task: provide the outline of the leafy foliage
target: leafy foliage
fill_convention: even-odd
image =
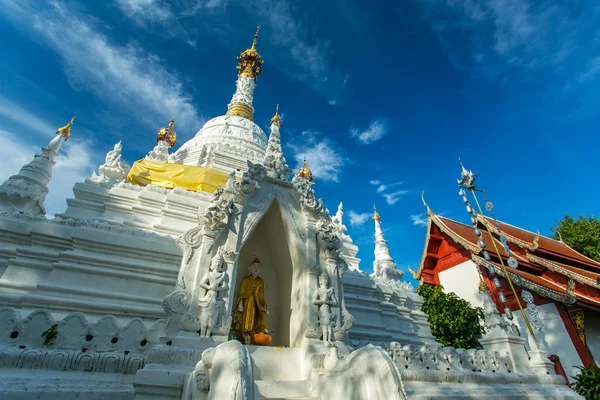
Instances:
[[[481,347],[478,341],[485,332],[482,322],[484,321],[484,313],[481,307],[472,307],[469,302],[459,297],[454,293],[445,293],[442,286],[421,285],[416,292],[424,298],[424,303],[422,307],[422,311],[428,314],[432,333],[442,345],[468,349]]]
[[[580,214],[576,221],[573,216],[565,215],[564,219],[560,220],[550,229],[554,232],[553,239],[558,240],[562,237],[563,241],[578,252],[588,257],[600,262],[600,220],[592,215],[585,217]]]
[[[53,325],[43,332],[41,336],[44,338],[43,346],[47,346],[53,343],[55,339],[56,339],[58,335],[58,331],[57,330],[58,324]]]
[[[573,376],[574,381],[572,388],[579,394],[589,400],[600,400],[600,369],[595,364],[591,364],[586,370],[582,367],[577,367],[580,371],[577,375]]]

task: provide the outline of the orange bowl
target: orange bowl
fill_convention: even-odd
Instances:
[[[252,344],[257,345],[262,345],[266,346],[270,344],[272,340],[272,338],[270,335],[262,333],[255,333],[257,334],[253,334],[251,338]]]

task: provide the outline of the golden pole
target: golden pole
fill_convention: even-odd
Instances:
[[[522,314],[527,327],[536,345],[538,345],[537,340],[534,333],[524,309],[523,308],[520,301],[515,289],[508,271],[500,254],[494,238],[486,220],[485,219],[482,221],[489,235],[499,260],[506,277],[508,281],[513,294],[519,308]],[[475,200],[480,214],[484,215],[481,207],[473,187],[468,188],[471,192]]]

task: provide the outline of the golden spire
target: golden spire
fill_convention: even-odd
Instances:
[[[65,140],[65,141],[70,137],[71,133],[70,128],[74,121],[76,117],[74,116],[73,116],[69,123],[66,125],[57,129],[56,134],[57,135],[61,134]]]
[[[255,46],[257,42],[260,26],[258,26],[253,41],[251,48],[247,49],[238,56],[238,66],[236,67],[239,71],[238,76],[249,76],[256,79],[261,72],[262,72],[261,67],[264,62],[256,50]]]
[[[373,221],[379,221],[381,220],[380,216],[377,211],[376,206],[374,203],[373,207],[374,205],[374,211],[373,218],[372,216]]]
[[[303,166],[300,168],[296,174],[297,177],[305,178],[309,181],[313,181],[313,177],[312,172],[307,166],[306,158],[304,158]]]
[[[279,104],[278,103],[276,107],[276,112],[275,114],[272,118],[270,122],[271,126],[273,123],[277,123],[280,128],[282,125],[282,123],[280,115],[278,113]]]
[[[176,132],[174,131],[174,127],[175,117],[172,117],[171,121],[170,122],[167,126],[167,127],[162,128],[158,131],[157,142],[157,143],[161,141],[166,141],[168,142],[170,147],[173,147],[175,143],[176,139]]]
[[[483,292],[488,291],[488,288],[481,275],[480,273],[480,278],[478,288],[479,292]]]

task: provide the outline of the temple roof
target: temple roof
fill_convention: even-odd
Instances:
[[[576,301],[596,306],[600,305],[600,263],[579,253],[564,243],[500,221],[496,221],[487,217],[477,216],[477,226],[481,231],[484,244],[491,257],[491,262],[485,260],[473,227],[438,215],[428,209],[428,227],[422,259],[418,269],[414,274],[415,279],[422,279],[427,270],[429,275],[434,272],[439,260],[449,255],[441,254],[442,242],[447,242],[446,252],[463,252],[461,261],[447,261],[456,266],[467,257],[484,268],[490,263],[500,277],[506,277],[500,264],[496,249],[502,258],[509,274],[515,284],[533,290],[539,294],[570,305]],[[512,256],[518,261],[518,269],[509,268],[506,262],[508,257],[500,240],[500,234],[505,236]],[[492,234],[488,233],[484,222],[488,225]]]

